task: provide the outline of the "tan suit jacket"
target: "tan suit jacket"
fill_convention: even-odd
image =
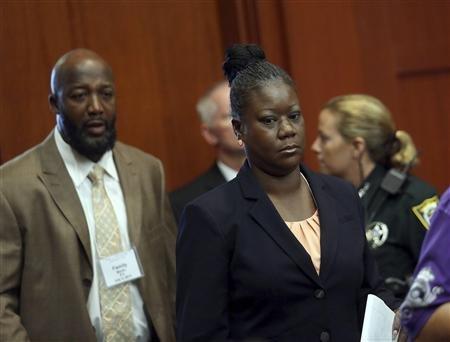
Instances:
[[[88,228],[76,190],[59,153],[52,133],[44,142],[4,165],[0,169],[0,341],[96,341],[95,334],[90,321],[86,305],[93,277],[92,259]],[[164,178],[162,166],[159,160],[132,147],[117,142],[113,154],[125,200],[128,222],[128,228],[131,244],[136,245],[143,267],[145,276],[136,282],[144,302],[146,313],[160,341],[174,341],[174,297],[175,278],[174,249],[176,228],[164,188]]]

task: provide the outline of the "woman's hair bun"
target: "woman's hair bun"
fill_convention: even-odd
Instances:
[[[254,44],[234,44],[226,50],[225,55],[225,60],[223,64],[223,71],[229,82],[230,86],[233,80],[239,72],[243,70],[252,64],[260,62],[265,60],[265,53],[258,45]]]

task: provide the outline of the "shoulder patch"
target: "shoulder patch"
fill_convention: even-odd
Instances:
[[[413,212],[426,229],[428,229],[430,224],[430,220],[432,215],[434,212],[437,206],[439,201],[437,196],[433,196],[433,197],[425,199],[424,201],[417,205],[411,208]]]

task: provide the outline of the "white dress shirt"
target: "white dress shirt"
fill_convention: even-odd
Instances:
[[[238,172],[232,168],[228,166],[222,162],[218,160],[217,163],[217,165],[222,174],[227,182],[235,178]]]
[[[62,138],[57,128],[55,128],[54,134],[57,147],[75,187],[83,209],[88,226],[90,239],[91,251],[93,262],[93,280],[87,303],[87,307],[92,324],[95,329],[98,342],[103,340],[102,326],[100,309],[99,286],[98,277],[101,276],[98,254],[95,245],[95,223],[92,202],[91,190],[92,188],[91,182],[87,176],[92,169],[95,163],[78,153],[69,145]],[[112,151],[107,151],[97,163],[105,169],[104,182],[107,194],[110,199],[118,221],[121,238],[124,250],[129,250],[131,247],[127,227],[127,219],[125,203],[119,180],[118,174],[113,159]],[[133,317],[136,336],[136,341],[149,341],[149,329],[147,320],[144,311],[143,301],[135,284],[130,283]]]

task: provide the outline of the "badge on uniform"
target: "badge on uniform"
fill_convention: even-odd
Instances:
[[[366,229],[366,238],[368,242],[370,247],[374,249],[379,247],[383,245],[386,241],[388,237],[389,233],[389,231],[388,227],[385,223],[377,221],[374,221],[369,224]]]
[[[430,221],[431,217],[435,210],[438,204],[438,198],[437,196],[433,196],[433,197],[426,199],[421,203],[411,208],[413,212],[426,229],[428,229],[430,224]]]

